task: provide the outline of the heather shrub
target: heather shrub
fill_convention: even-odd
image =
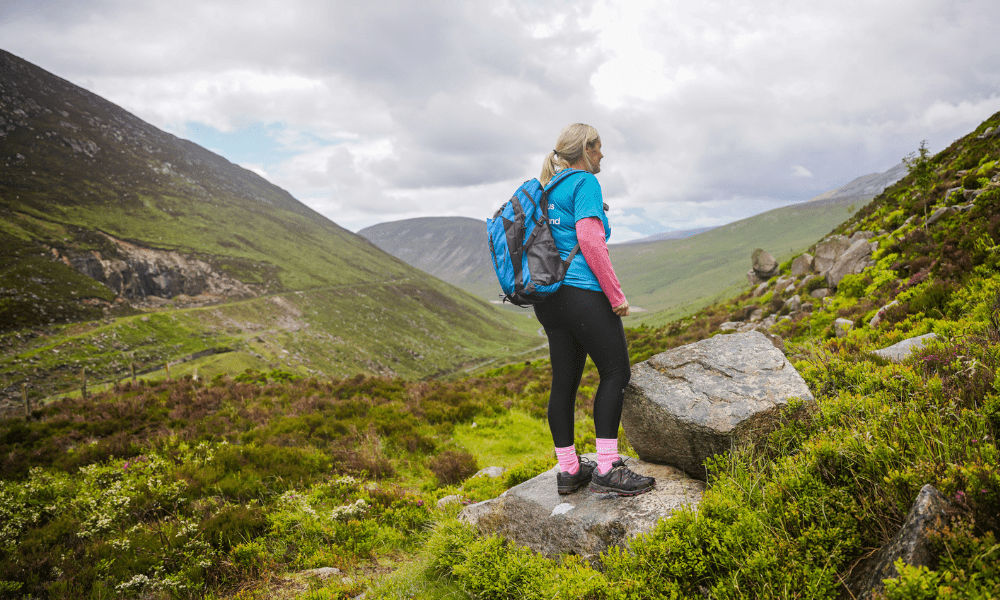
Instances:
[[[478,465],[474,456],[466,450],[445,450],[436,456],[429,459],[426,466],[434,473],[440,485],[452,485],[461,482],[478,471]]]

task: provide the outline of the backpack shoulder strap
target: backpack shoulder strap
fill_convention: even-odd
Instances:
[[[554,175],[552,179],[544,186],[543,191],[547,193],[568,176],[577,173],[584,173],[587,172],[579,169],[565,168]]]

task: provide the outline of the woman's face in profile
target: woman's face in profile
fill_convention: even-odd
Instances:
[[[592,173],[596,174],[600,172],[600,162],[603,157],[601,149],[602,145],[601,141],[597,140],[594,145],[586,150]]]

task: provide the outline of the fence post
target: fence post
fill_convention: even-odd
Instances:
[[[81,367],[81,374],[80,372],[81,382],[81,390],[83,400],[88,398],[87,388],[87,384],[86,369]]]
[[[30,402],[27,389],[27,384],[22,382],[22,394],[24,403],[25,411],[25,418],[26,420],[30,419]]]
[[[170,374],[169,363],[168,361],[165,365],[166,378],[169,382],[170,378]]]
[[[135,363],[130,361],[130,366],[131,380],[133,385],[135,385],[136,381],[136,376]]]

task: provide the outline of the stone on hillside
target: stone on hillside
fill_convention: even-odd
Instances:
[[[576,554],[596,565],[601,553],[611,546],[626,546],[635,535],[651,530],[660,519],[668,517],[685,505],[698,505],[706,486],[703,482],[690,478],[679,469],[669,466],[652,464],[629,458],[626,465],[638,474],[655,477],[657,486],[651,491],[634,497],[625,497],[591,493],[588,485],[569,495],[558,495],[556,480],[558,465],[528,481],[508,490],[497,498],[468,506],[459,515],[459,519],[476,526],[482,534],[495,533],[544,555],[554,557],[560,554]],[[586,455],[596,460],[596,454]]]
[[[881,321],[883,317],[885,312],[890,308],[899,304],[897,300],[893,300],[893,301],[881,307],[872,318],[869,322],[869,327],[874,328],[878,326]]]
[[[790,271],[793,276],[797,277],[812,272],[813,268],[814,260],[813,256],[807,253],[803,253],[795,258],[792,262]]]
[[[463,499],[460,495],[453,495],[455,494],[445,496],[438,500],[436,505],[438,509],[442,509],[448,505],[461,503]]]
[[[810,302],[805,302],[807,303],[802,303],[801,307],[801,311],[806,312],[812,312],[814,309],[814,304]]]
[[[842,235],[834,235],[816,245],[816,252],[814,260],[814,270],[818,273],[824,273],[830,270],[843,253],[846,252],[851,245],[848,239]]]
[[[787,287],[788,283],[794,280],[792,277],[784,275],[778,277],[775,283],[775,289],[780,291],[785,289]]]
[[[626,389],[622,423],[628,441],[642,459],[653,463],[674,465],[703,480],[707,474],[703,463],[706,458],[727,451],[736,443],[753,436],[765,435],[779,423],[782,411],[791,398],[800,398],[814,404],[813,397],[801,376],[768,338],[758,331],[717,336],[660,353],[632,367],[632,378]]]
[[[802,305],[799,295],[795,295],[790,298],[786,300],[783,307],[787,309],[791,312],[796,312],[800,310]]]
[[[974,202],[970,202],[969,204],[959,206],[956,208],[960,211],[965,212],[971,211],[974,207],[975,209],[975,204]]]
[[[830,287],[836,288],[846,274],[858,274],[868,267],[870,258],[878,242],[869,242],[863,239],[858,239],[837,260],[827,273],[827,282]]]
[[[310,569],[298,572],[297,575],[305,577],[315,577],[322,580],[328,579],[341,573],[339,569],[335,567],[321,567],[319,568]]]
[[[948,200],[953,193],[960,192],[958,193],[963,192],[963,188],[959,186],[960,187],[957,187],[949,188],[945,193],[944,197],[945,201],[949,201]]]
[[[729,321],[721,323],[718,327],[720,331],[734,331],[739,330],[742,324],[738,322]]]
[[[502,467],[496,466],[492,466],[479,470],[473,477],[479,477],[496,478],[502,476],[505,471]]]
[[[946,217],[958,211],[954,206],[939,207],[927,220],[927,225],[930,225],[941,219]]]
[[[766,279],[763,279],[757,276],[752,268],[746,273],[747,280],[750,284],[754,286],[759,284],[766,285]]]
[[[850,236],[849,241],[852,244],[859,239],[863,239],[868,240],[875,236],[875,233],[871,231],[857,231]]]
[[[992,127],[988,127],[984,132],[978,135],[977,138],[981,140],[990,137],[993,132],[994,128]]]
[[[866,599],[878,597],[884,590],[883,580],[897,578],[899,574],[894,565],[896,559],[902,559],[904,563],[913,566],[932,567],[935,557],[930,546],[929,535],[945,527],[957,511],[947,498],[928,483],[922,487],[901,528],[891,541],[870,557],[861,561],[853,570],[847,578],[847,586],[855,598]]]
[[[969,190],[964,190],[963,197],[966,202],[974,202],[979,195],[983,193],[984,190],[980,189],[971,189]]]
[[[755,305],[748,305],[738,309],[731,314],[730,319],[731,321],[740,322],[747,321],[754,311],[759,308]]]
[[[758,285],[754,290],[751,295],[753,297],[759,297],[765,293],[768,288],[768,283],[764,282]]]
[[[763,308],[757,307],[751,314],[748,320],[753,323],[759,322],[763,317]]]
[[[834,327],[836,338],[844,338],[850,330],[853,329],[854,325],[853,321],[843,318],[839,318],[834,321]]]
[[[761,279],[768,279],[778,273],[778,263],[771,254],[760,248],[758,248],[753,251],[751,258],[752,262],[752,269],[757,276]]]
[[[831,295],[831,290],[828,288],[821,288],[811,291],[810,296],[816,299],[822,299],[827,297]]]
[[[910,356],[913,352],[922,348],[930,342],[938,339],[937,335],[933,333],[930,333],[907,339],[885,348],[875,350],[874,354],[893,362],[901,362]]]

